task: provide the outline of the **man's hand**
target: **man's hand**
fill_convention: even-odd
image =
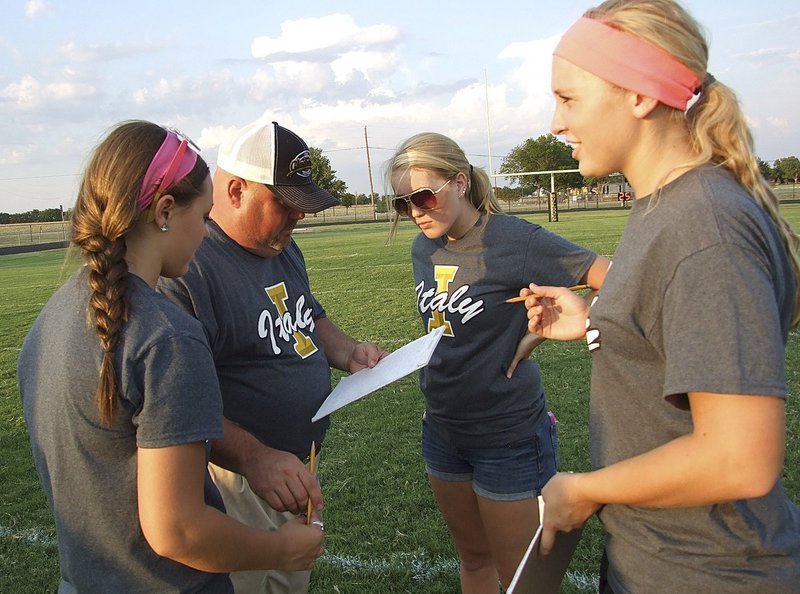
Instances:
[[[321,340],[330,366],[334,368],[352,373],[368,367],[373,367],[383,358],[389,354],[374,342],[359,342],[343,332],[333,321],[326,317],[315,320],[317,337]]]
[[[253,491],[273,508],[279,511],[289,511],[295,514],[306,513],[307,503],[310,496],[314,510],[322,510],[324,502],[319,483],[306,466],[298,457],[291,453],[271,448],[262,444],[249,457],[243,473]]]
[[[374,367],[380,360],[386,357],[389,353],[376,344],[371,342],[358,342],[353,349],[347,366],[347,370],[353,373],[362,369]]]

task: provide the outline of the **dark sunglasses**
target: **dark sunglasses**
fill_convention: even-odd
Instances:
[[[438,206],[437,194],[440,192],[451,182],[453,178],[449,178],[439,189],[435,190],[428,188],[420,188],[406,195],[396,196],[393,200],[393,205],[398,214],[405,216],[409,216],[410,204],[422,210],[432,210]]]

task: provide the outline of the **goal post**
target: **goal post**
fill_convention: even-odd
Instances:
[[[550,175],[550,193],[548,197],[548,216],[550,222],[558,222],[558,207],[555,189],[555,175],[567,173],[580,173],[579,169],[566,169],[562,170],[554,170],[531,172],[505,173],[500,173],[490,174],[490,178],[509,177],[517,177],[533,175]]]

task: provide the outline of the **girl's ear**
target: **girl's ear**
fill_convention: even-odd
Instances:
[[[465,196],[469,188],[469,181],[467,177],[462,171],[456,174],[455,180],[458,190],[458,196]]]
[[[162,227],[167,224],[171,216],[173,215],[176,204],[174,197],[168,193],[160,197],[156,205],[155,214],[155,222],[158,227]]]
[[[650,115],[652,112],[659,104],[658,100],[654,99],[654,98],[639,94],[631,93],[633,104],[633,115],[638,119],[643,119]]]

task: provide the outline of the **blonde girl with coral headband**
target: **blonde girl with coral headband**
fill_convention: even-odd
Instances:
[[[159,276],[181,276],[206,233],[205,222],[212,205],[212,183],[206,163],[179,134],[149,122],[133,121],[117,125],[97,147],[84,174],[73,214],[73,240],[86,262],[47,302],[24,341],[17,365],[23,409],[38,473],[55,519],[60,565],[59,592],[233,592],[227,572],[244,569],[307,569],[322,551],[322,531],[298,521],[275,532],[255,530],[225,515],[221,499],[206,471],[210,440],[222,438],[222,403],[212,357],[201,325],[154,290]]]
[[[576,529],[596,512],[607,533],[601,572],[600,592],[796,592],[800,570],[800,508],[785,494],[781,479],[785,453],[786,345],[789,331],[798,321],[798,237],[779,213],[777,200],[760,174],[745,118],[732,91],[707,73],[708,48],[696,21],[673,0],[612,0],[590,10],[566,32],[554,52],[552,82],[556,105],[551,129],[572,144],[584,176],[603,176],[619,170],[627,177],[637,196],[603,287],[590,309],[566,289],[532,286],[526,293],[530,330],[553,339],[585,338],[592,357],[590,437],[593,472],[556,474],[542,490],[546,505],[542,550],[551,550],[556,532]]]

